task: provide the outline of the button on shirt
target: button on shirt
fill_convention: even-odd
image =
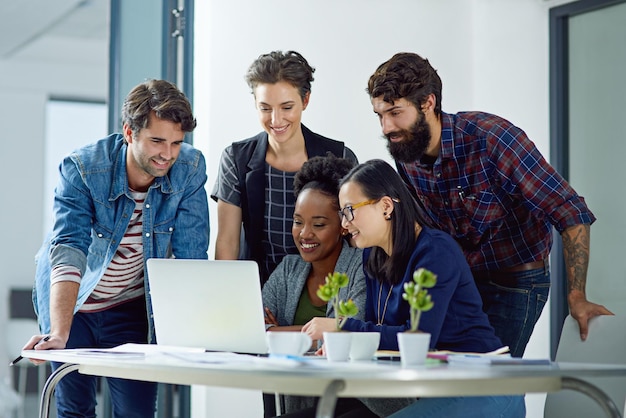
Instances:
[[[126,172],[126,145],[121,134],[112,134],[106,138],[76,151],[64,159],[60,166],[60,179],[55,191],[55,210],[56,216],[54,232],[46,238],[37,255],[34,301],[42,333],[50,332],[49,304],[51,271],[55,266],[67,265],[76,267],[82,274],[78,296],[74,310],[78,311],[90,295],[105,272],[126,232],[136,205],[129,190]],[[206,259],[209,239],[208,205],[205,186],[207,176],[205,160],[201,152],[187,144],[183,144],[176,162],[165,176],[156,178],[146,194],[142,224],[143,238],[142,243],[144,261],[150,258],[165,258],[173,255],[179,258]],[[151,321],[151,304],[147,303],[150,331],[153,336],[153,325]],[[149,283],[144,279],[147,291]]]
[[[481,112],[463,112],[456,114],[441,113],[442,129],[440,154],[435,161],[428,161],[426,157],[414,163],[397,163],[398,170],[407,184],[411,185],[421,207],[437,227],[451,234],[461,245],[472,270],[494,270],[542,259],[548,256],[552,243],[552,224],[560,234],[565,228],[578,224],[592,224],[596,219],[583,200],[552,166],[548,164],[534,144],[522,130],[499,116]]]

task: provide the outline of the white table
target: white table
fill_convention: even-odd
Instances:
[[[48,416],[52,395],[57,382],[71,371],[77,370],[82,374],[186,385],[200,385],[252,389],[295,395],[321,396],[317,412],[317,417],[331,417],[337,397],[417,397],[503,395],[558,391],[562,389],[576,390],[594,398],[610,418],[622,418],[621,412],[603,391],[579,378],[597,376],[626,376],[626,366],[616,365],[557,363],[546,365],[462,365],[432,364],[412,369],[403,369],[398,362],[328,363],[324,360],[315,360],[315,366],[296,366],[263,358],[240,361],[236,359],[214,364],[194,362],[162,353],[151,353],[143,357],[86,356],[77,354],[74,350],[26,351],[21,354],[26,358],[35,358],[64,363],[47,381],[41,398],[40,417],[44,418]]]

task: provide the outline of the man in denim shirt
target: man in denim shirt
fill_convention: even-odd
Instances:
[[[126,98],[122,109],[123,131],[77,150],[63,160],[54,199],[55,227],[37,255],[37,272],[33,298],[42,334],[33,336],[24,348],[51,349],[90,347],[109,348],[125,343],[155,343],[148,279],[143,271],[147,258],[181,258],[206,259],[209,239],[208,204],[204,186],[207,179],[205,161],[202,153],[184,142],[185,133],[193,131],[196,122],[187,99],[173,84],[162,80],[149,80],[135,87]],[[108,378],[114,417],[154,417],[156,401],[156,384]],[[55,393],[59,417],[80,416],[95,417],[96,378],[72,373],[60,381]]]
[[[581,339],[585,339],[588,331],[588,320],[597,315],[612,314],[605,307],[586,300],[585,288],[589,251],[589,230],[595,218],[583,199],[545,159],[522,130],[501,117],[483,112],[463,112],[448,115],[441,108],[441,79],[427,60],[414,53],[399,53],[380,66],[370,78],[367,90],[400,175],[414,195],[425,217],[438,228],[451,234],[462,248],[482,297],[483,307],[502,342],[510,347],[512,356],[521,357],[547,299],[550,283],[548,259],[551,248],[553,227],[562,235],[568,283],[568,301],[571,314],[579,323]]]

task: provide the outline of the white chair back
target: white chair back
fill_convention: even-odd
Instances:
[[[570,316],[566,318],[561,335],[555,361],[562,362],[613,364],[626,364],[626,317],[622,315],[614,316],[599,316],[590,320],[587,340],[583,342],[580,338],[578,323]],[[544,410],[544,418],[578,418],[601,417],[605,415],[602,409],[589,397],[576,391],[562,390],[563,391],[547,394]],[[626,400],[626,377],[613,377],[591,378],[584,377],[583,379],[595,385],[606,393],[615,403],[618,408],[624,407]]]

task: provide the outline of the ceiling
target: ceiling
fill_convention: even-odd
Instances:
[[[13,61],[56,60],[94,63],[103,62],[106,66],[109,25],[109,0],[16,0],[12,1],[2,0],[0,4],[0,15],[2,22],[0,26],[0,61],[8,62]]]

